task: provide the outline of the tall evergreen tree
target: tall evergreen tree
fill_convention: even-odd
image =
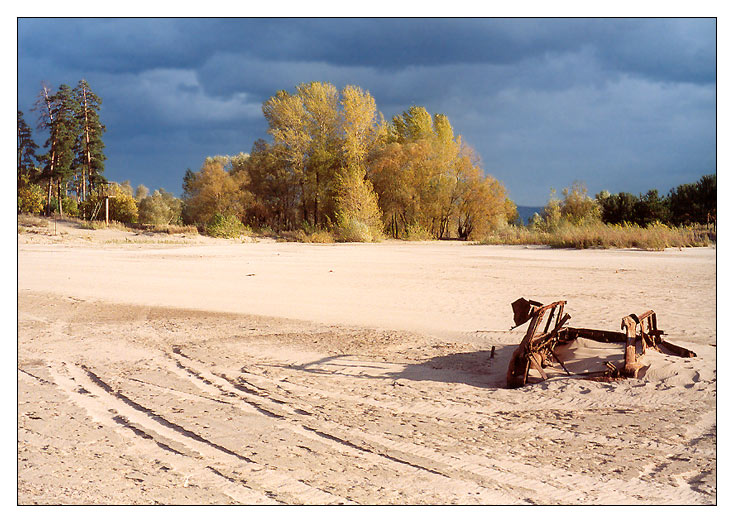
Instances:
[[[75,102],[71,88],[63,83],[58,89],[56,93],[52,93],[47,86],[43,85],[35,108],[41,113],[39,128],[49,131],[49,136],[44,145],[48,149],[46,154],[42,156],[43,165],[42,178],[48,181],[48,190],[47,213],[50,213],[53,184],[56,183],[59,212],[63,215],[62,201],[66,191],[66,184],[73,175],[72,164],[74,158],[73,147],[76,135],[76,123],[74,119],[75,109]]]
[[[48,148],[47,152],[38,158],[44,163],[40,173],[40,178],[47,182],[48,187],[46,205],[46,214],[50,215],[51,209],[52,187],[54,176],[54,169],[56,161],[56,148],[51,129],[54,123],[53,98],[54,94],[46,83],[42,83],[42,86],[33,109],[39,113],[38,122],[38,130],[49,132],[49,137],[44,144],[44,147]]]
[[[105,126],[101,124],[99,114],[101,100],[91,89],[87,81],[82,78],[73,92],[75,103],[75,112],[74,117],[78,130],[74,146],[75,157],[73,167],[81,172],[81,199],[86,200],[88,182],[90,189],[105,179],[99,174],[104,171],[104,162],[106,158],[103,153],[104,145],[101,135],[106,131]]]
[[[74,176],[73,166],[74,160],[74,144],[76,139],[78,127],[74,116],[77,111],[77,105],[70,87],[65,84],[61,84],[54,97],[55,116],[52,131],[56,136],[57,156],[57,161],[55,169],[55,175],[57,183],[57,198],[60,214],[63,215],[62,201],[66,193],[66,185]]]
[[[18,148],[17,153],[17,172],[18,178],[17,183],[19,188],[32,181],[36,170],[36,152],[37,144],[33,141],[31,128],[25,122],[22,111],[18,110],[17,115],[18,132],[17,137],[17,144]]]

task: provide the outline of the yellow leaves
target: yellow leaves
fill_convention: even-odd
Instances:
[[[215,214],[242,216],[245,205],[251,198],[251,194],[242,188],[247,180],[245,171],[226,172],[222,161],[205,161],[200,171],[196,172],[190,186],[190,197],[186,202],[186,214],[192,222],[205,224],[209,222]]]
[[[377,197],[369,180],[365,179],[363,169],[352,167],[340,172],[337,178],[339,186],[337,201],[337,232],[343,241],[378,241],[381,237],[382,223],[380,210]]]
[[[492,178],[485,178],[475,153],[463,144],[460,136],[455,135],[448,118],[442,114],[431,115],[424,107],[412,106],[387,125],[370,92],[349,84],[339,92],[332,84],[314,82],[298,85],[293,94],[281,90],[262,106],[276,148],[283,151],[284,168],[298,180],[290,206],[300,219],[316,225],[336,223],[343,237],[374,237],[381,215],[393,235],[419,230],[428,231],[438,238],[455,235],[457,230],[462,237],[495,225],[516,210],[507,205],[504,187]]]
[[[317,82],[312,82],[307,84],[300,84],[296,89],[296,93],[303,106],[303,129],[306,134],[310,152],[332,146],[338,132],[339,118],[339,95],[337,89],[332,84]]]
[[[402,133],[402,140],[394,140],[386,144],[370,159],[371,177],[379,196],[379,201],[393,235],[399,235],[398,221],[404,233],[417,227],[439,238],[456,234],[464,238],[485,231],[502,223],[513,209],[507,207],[504,187],[493,178],[484,176],[475,152],[461,143],[460,137],[455,137],[448,119],[443,115],[436,115],[433,120],[424,108],[413,107],[401,117],[394,118],[391,132],[396,135]]]
[[[270,98],[263,104],[263,112],[269,124],[269,132],[273,137],[275,144],[283,146],[289,156],[289,160],[302,170],[303,157],[310,138],[305,128],[306,112],[301,98],[297,95],[293,95],[285,91],[279,91],[275,96]]]
[[[500,182],[490,176],[483,177],[476,168],[468,172],[466,177],[462,181],[462,188],[459,207],[459,221],[464,223],[465,230],[460,231],[460,235],[468,239],[480,238],[507,221],[508,215],[513,209],[509,208],[504,187]],[[514,209],[514,204],[510,203]]]
[[[376,125],[376,104],[369,92],[355,86],[346,86],[342,91],[342,111],[344,144],[343,149],[348,164],[363,165],[368,151],[376,141],[378,134],[378,129]]]

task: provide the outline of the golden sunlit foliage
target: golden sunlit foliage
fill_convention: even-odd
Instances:
[[[18,213],[24,213],[37,214],[42,212],[44,208],[45,195],[43,189],[37,184],[29,183],[21,186],[20,183],[17,190],[17,202]]]
[[[183,212],[188,222],[203,225],[209,224],[215,215],[234,216],[242,220],[245,210],[252,198],[251,194],[246,190],[247,176],[244,170],[231,168],[232,161],[227,157],[206,158],[200,170],[189,177],[185,182],[184,207]]]
[[[506,205],[506,192],[501,183],[483,173],[478,158],[471,148],[463,144],[460,136],[455,136],[449,120],[445,115],[437,114],[433,117],[423,107],[412,107],[400,115],[394,117],[387,130],[387,142],[373,152],[370,163],[370,176],[378,196],[387,232],[395,238],[407,238],[423,231],[433,238],[457,237],[464,239],[479,237],[492,229],[507,223],[508,212],[513,213],[513,208]]]
[[[546,231],[551,231],[566,225],[577,226],[601,223],[601,208],[596,200],[588,196],[586,186],[581,182],[575,181],[571,186],[562,190],[563,199],[559,200],[555,195],[555,191],[551,191],[551,195],[543,211],[543,216],[534,220],[531,224],[534,228]]]
[[[248,226],[281,232],[290,230],[329,231],[342,241],[375,241],[387,234],[396,238],[429,237],[438,239],[450,237],[471,238],[504,224],[515,207],[507,205],[506,193],[501,183],[483,173],[478,157],[454,132],[447,117],[439,114],[432,116],[423,107],[412,107],[387,124],[369,92],[357,86],[347,86],[340,91],[328,83],[313,82],[298,85],[293,93],[281,89],[262,105],[272,144],[259,139],[254,145],[251,154],[236,161],[207,161],[197,173],[188,172],[184,181],[184,222],[206,224],[216,215],[235,216]]]
[[[129,184],[124,184],[110,183],[105,192],[109,198],[109,220],[125,223],[137,223],[138,219],[138,210],[136,202],[129,189]],[[85,201],[80,202],[79,207],[82,213],[89,218],[104,220],[105,216],[104,200],[105,198],[104,193],[99,191],[95,191],[88,195]],[[70,209],[69,202],[62,202],[68,212]]]

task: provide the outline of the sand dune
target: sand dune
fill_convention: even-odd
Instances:
[[[449,242],[320,245],[192,239],[133,234],[120,231],[83,231],[65,228],[65,235],[19,234],[18,459],[20,504],[231,504],[711,504],[716,502],[716,393],[715,248],[644,252],[631,250],[579,251],[469,245]],[[525,329],[512,330],[510,302],[521,296],[545,302],[566,298],[574,326],[619,330],[621,316],[654,308],[668,339],[696,351],[697,359],[647,352],[641,379],[601,382],[566,377],[560,368],[551,368],[549,381],[516,390],[503,389],[507,362]],[[580,340],[562,350],[572,372],[603,368],[603,361],[622,357],[622,347]]]

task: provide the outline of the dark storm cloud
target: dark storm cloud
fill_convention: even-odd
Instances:
[[[213,51],[214,47],[197,38],[195,33],[190,33],[191,20],[141,19],[22,19],[19,24],[19,49],[28,57],[42,56],[64,67],[97,72],[138,72],[158,67],[175,68],[191,68],[201,64]]]
[[[448,115],[456,131],[481,154],[485,168],[503,181],[519,204],[543,203],[550,186],[561,188],[575,179],[585,179],[591,191],[603,189],[639,192],[655,186],[662,190],[715,169],[715,21],[710,19],[541,19],[81,19],[21,19],[19,23],[19,108],[27,113],[42,79],[54,86],[86,78],[103,98],[109,176],[178,191],[184,168],[197,168],[205,156],[249,151],[252,141],[267,134],[260,105],[277,91],[310,81],[328,81],[340,88],[351,83],[369,90],[387,119],[414,104]]]
[[[19,36],[21,48],[30,55],[51,57],[66,66],[104,71],[134,72],[157,67],[197,68],[216,53],[233,53],[275,61],[298,62],[323,62],[341,66],[368,66],[378,68],[399,68],[411,65],[440,65],[456,63],[485,64],[510,64],[534,57],[577,51],[584,47],[593,47],[605,64],[612,69],[678,81],[712,82],[715,74],[715,42],[714,21],[709,19],[687,20],[665,19],[622,20],[566,19],[533,20],[529,19],[266,19],[109,19],[53,20],[31,19],[21,21]]]

